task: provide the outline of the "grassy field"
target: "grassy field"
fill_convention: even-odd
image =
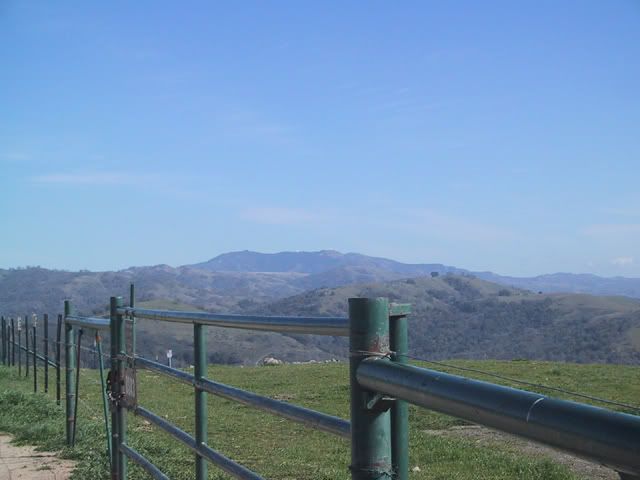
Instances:
[[[282,480],[349,479],[349,442],[225,400],[209,396],[209,445],[268,478]],[[52,395],[32,394],[32,379],[17,378],[15,369],[0,367],[0,430],[14,434],[19,441],[37,444],[48,449],[62,449],[64,456],[80,460],[75,478],[109,478],[97,371],[82,370],[78,419],[78,444],[75,450],[64,448],[64,408],[56,406]],[[420,467],[420,472],[411,473],[411,479],[518,479],[561,480],[579,478],[564,467],[544,458],[527,458],[508,448],[481,446],[469,440],[429,434],[428,430],[445,429],[464,422],[417,408],[411,408],[410,465]],[[249,368],[213,366],[208,369],[210,378],[272,397],[348,418],[348,369],[346,364],[308,364]],[[482,369],[535,382],[541,382],[633,404],[640,396],[640,368],[609,365],[583,365],[522,361],[454,361],[455,365]],[[150,458],[174,480],[193,479],[193,455],[174,440],[130,414],[129,443]],[[140,404],[161,415],[193,434],[193,391],[188,387],[151,373],[141,372],[139,376]],[[211,465],[209,479],[230,479]],[[129,479],[141,479],[147,476],[133,465]],[[483,379],[481,375],[465,374]]]

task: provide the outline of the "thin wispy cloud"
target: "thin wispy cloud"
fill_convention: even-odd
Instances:
[[[612,259],[611,262],[613,265],[621,267],[625,267],[630,266],[634,264],[634,258],[629,256],[623,256]]]
[[[32,183],[54,185],[90,185],[94,186],[105,185],[131,185],[141,180],[140,176],[122,172],[91,172],[89,173],[54,173],[35,176],[30,178]]]

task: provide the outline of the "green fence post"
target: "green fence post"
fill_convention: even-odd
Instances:
[[[14,320],[15,319],[11,318],[11,345],[12,343],[11,350],[11,365],[15,367],[15,325]]]
[[[59,406],[61,402],[61,346],[62,338],[61,333],[63,321],[63,318],[61,314],[58,314],[57,320],[58,320],[57,326],[56,343],[56,402]]]
[[[409,446],[408,430],[409,420],[408,405],[405,401],[397,400],[391,408],[391,434],[392,464],[396,480],[408,480],[409,462],[408,456]],[[394,312],[393,309],[389,318],[390,322],[390,349],[394,352],[393,361],[400,364],[408,364],[408,326],[407,315],[409,310],[408,305],[397,306],[404,307],[401,312]]]
[[[116,366],[116,373],[112,379],[112,383],[115,387],[116,398],[120,398],[123,391],[123,386],[126,364],[126,345],[125,320],[123,316],[117,312],[117,308],[123,307],[123,297],[114,297],[112,300],[112,314],[115,314],[116,346],[117,355]],[[119,445],[126,443],[127,433],[127,409],[120,401],[116,405],[117,437],[117,444],[113,454],[117,457],[117,480],[126,480],[127,474],[127,459]]]
[[[29,378],[29,366],[30,362],[29,355],[30,352],[29,347],[29,335],[30,331],[29,324],[28,315],[29,314],[25,315],[25,323],[24,327],[25,337],[25,344],[26,370],[25,377]]]
[[[66,323],[66,317],[72,314],[72,307],[69,300],[65,300],[64,305],[64,311],[65,345],[65,408],[67,420],[66,421],[66,442],[69,447],[72,443],[73,430],[75,419],[73,415],[75,403],[74,394],[75,390],[74,385],[74,371],[75,367],[74,342],[75,331],[73,325]]]
[[[37,343],[36,330],[36,326],[35,321],[32,330],[32,337],[33,359],[33,379],[34,393],[37,393],[37,389],[38,385],[37,380]]]
[[[21,317],[18,317],[17,319],[18,353],[18,372],[19,376],[21,376],[22,370],[22,322]]]
[[[195,367],[194,371],[196,383],[195,387],[195,434],[196,444],[199,446],[207,443],[207,393],[198,387],[197,382],[206,377],[207,369],[206,338],[206,333],[203,325],[194,323],[194,359]],[[196,480],[206,480],[207,476],[207,462],[205,458],[198,454],[195,455],[196,466]]]
[[[361,362],[369,358],[377,358],[381,361],[389,361],[389,306],[387,298],[349,298],[350,345],[351,427],[351,480],[387,480],[392,478],[390,420],[390,410],[384,407],[382,397],[360,387],[356,377],[357,369]]]
[[[117,387],[117,357],[118,351],[117,306],[117,297],[110,297],[110,348],[111,352],[110,365],[110,370],[107,382],[110,384],[111,394],[115,398]],[[111,461],[111,476],[112,480],[118,480],[118,421],[117,410],[114,403],[111,403],[111,452],[112,456]]]
[[[48,325],[48,314],[44,314],[43,320],[44,324],[44,358],[44,389],[45,393],[48,393],[48,385],[49,379],[48,375],[49,361],[49,348]]]

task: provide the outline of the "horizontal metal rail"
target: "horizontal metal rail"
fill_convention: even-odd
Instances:
[[[118,314],[140,318],[182,323],[193,323],[221,327],[240,329],[287,333],[310,334],[333,336],[348,336],[348,318],[338,317],[306,317],[272,316],[239,315],[233,314],[218,314],[203,312],[186,312],[144,309],[132,307],[118,307]]]
[[[101,330],[108,330],[110,327],[110,319],[91,317],[84,317],[72,315],[67,315],[65,318],[65,322],[73,325],[90,329]]]
[[[539,394],[497,385],[409,365],[402,365],[384,360],[364,360],[358,367],[356,377],[359,384],[366,389],[387,394],[423,407],[516,435],[572,453],[629,474],[640,475],[640,417],[569,401],[550,398]]]
[[[124,444],[120,444],[120,450],[129,458],[141,467],[150,475],[157,480],[170,480],[168,476],[166,475],[147,459],[135,450],[123,443]]]
[[[134,413],[152,423],[183,443],[192,450],[206,458],[212,463],[220,468],[227,473],[236,478],[243,480],[264,480],[263,478],[218,452],[203,444],[197,445],[195,440],[192,436],[150,411],[142,407],[137,407],[134,411]]]
[[[237,388],[209,380],[196,381],[193,375],[141,357],[136,357],[135,362],[136,366],[170,376],[184,383],[195,386],[207,392],[226,399],[238,402],[305,425],[309,427],[337,435],[350,440],[350,422],[340,418],[299,406],[276,400]]]

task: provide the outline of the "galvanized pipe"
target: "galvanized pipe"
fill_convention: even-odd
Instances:
[[[340,317],[305,317],[271,316],[240,315],[232,314],[217,314],[202,312],[184,312],[121,307],[117,312],[123,315],[156,320],[183,323],[191,323],[230,328],[287,333],[312,334],[334,336],[348,336],[348,319]]]
[[[159,427],[169,434],[183,443],[197,454],[201,455],[230,475],[241,480],[264,480],[263,478],[218,452],[205,445],[198,445],[192,436],[150,411],[140,406],[135,409],[135,413],[143,418]]]
[[[44,351],[44,389],[45,393],[48,393],[49,379],[49,327],[48,314],[45,313],[43,317],[44,325],[44,345],[43,343]]]
[[[209,380],[196,381],[193,375],[141,357],[136,357],[136,366],[170,376],[189,385],[197,384],[205,391],[214,395],[268,412],[315,429],[350,439],[350,423],[343,419],[303,407],[276,400],[217,382]]]
[[[575,402],[550,398],[536,393],[520,390],[413,366],[375,360],[368,360],[361,363],[357,371],[357,380],[362,387],[375,392],[381,392],[423,407],[532,440],[608,466],[618,471],[634,475],[640,475],[640,417],[616,412]]]
[[[146,471],[152,477],[157,480],[169,480],[169,477],[160,470],[152,463],[135,450],[123,443],[120,446],[121,451],[130,459],[133,461]]]
[[[85,317],[73,315],[70,315],[65,318],[66,323],[74,325],[83,328],[98,330],[108,330],[110,327],[110,321],[109,319],[90,317]]]

